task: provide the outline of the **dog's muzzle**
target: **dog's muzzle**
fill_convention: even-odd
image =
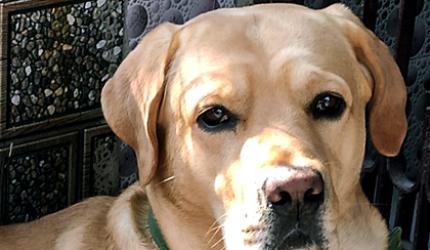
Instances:
[[[267,207],[266,212],[267,223],[270,225],[267,232],[271,240],[266,241],[266,249],[295,249],[313,245],[317,245],[321,246],[323,241],[321,223],[322,205],[324,201],[324,184],[323,179],[320,173],[310,168],[282,167],[277,167],[265,180],[261,190],[264,197],[261,202],[265,202]]]

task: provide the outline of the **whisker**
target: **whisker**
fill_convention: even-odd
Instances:
[[[215,222],[209,227],[209,229],[206,234],[206,237],[208,237],[210,233],[216,230],[218,230],[216,229],[220,226],[216,227],[216,225],[217,221],[213,221]]]
[[[221,230],[222,226],[218,226],[214,232],[211,237],[208,241],[208,243],[209,243],[214,240],[214,239],[219,231]]]
[[[224,245],[220,247],[222,248],[220,249],[218,250],[225,250],[226,249]]]
[[[212,244],[211,243],[215,238],[219,232],[222,228],[222,224],[221,220],[228,215],[225,213],[219,217],[215,219],[211,226],[209,228],[207,234],[206,232],[206,236],[207,238],[209,234],[212,233],[212,235],[208,241],[207,240],[208,244]],[[224,238],[221,234],[221,238],[210,247],[212,249],[222,242],[224,239]],[[224,246],[224,245],[221,245],[222,249],[226,248]],[[218,225],[218,226],[215,225],[219,224]]]
[[[219,218],[214,220],[214,221],[209,228],[206,234],[206,238],[209,234],[209,233],[214,232],[212,231],[217,230],[217,227],[215,227],[218,222],[219,225],[220,220],[226,216],[227,216],[226,212],[225,214],[221,215]]]
[[[160,185],[173,180],[175,177],[176,176],[173,176],[169,177],[163,180],[158,183]]]
[[[224,240],[222,236],[221,239],[219,239],[216,243],[211,246],[211,249],[218,245],[220,243]]]

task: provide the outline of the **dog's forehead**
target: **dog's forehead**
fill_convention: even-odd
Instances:
[[[299,65],[299,61],[305,64],[312,64],[341,76],[348,82],[351,78],[351,71],[345,65],[351,64],[354,59],[352,48],[343,34],[335,24],[330,15],[320,11],[313,10],[299,6],[286,4],[269,4],[256,7],[249,7],[237,9],[222,9],[201,15],[185,25],[178,34],[179,46],[177,58],[180,62],[182,69],[186,71],[183,75],[191,79],[200,77],[202,73],[223,70],[233,65],[259,65],[268,69],[276,71],[292,61],[297,62],[291,66]]]

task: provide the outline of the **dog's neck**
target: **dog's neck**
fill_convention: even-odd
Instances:
[[[166,242],[170,250],[195,249],[222,249],[223,243],[219,242],[214,248],[210,247],[220,240],[220,236],[211,239],[212,233],[208,233],[210,226],[211,228],[210,218],[199,218],[192,214],[187,213],[175,206],[162,195],[159,194],[154,186],[148,185],[146,188],[146,192],[155,218]],[[202,221],[206,222],[208,223],[202,223]]]

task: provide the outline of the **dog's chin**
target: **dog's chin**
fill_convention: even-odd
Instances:
[[[289,250],[304,249],[318,249],[314,243],[315,241],[308,236],[306,233],[299,229],[293,229],[285,235],[285,237],[278,242],[275,242],[274,247],[269,249]]]
[[[229,250],[237,249],[262,250],[319,250],[324,249],[316,243],[317,240],[313,239],[307,234],[303,231],[299,229],[295,228],[281,236],[277,236],[265,233],[265,232],[254,233],[252,236],[247,236],[241,241],[239,237],[233,238],[229,238],[235,242],[226,242],[226,249]]]
[[[292,229],[282,238],[277,239],[273,240],[267,240],[265,244],[264,250],[274,249],[279,250],[295,250],[308,249],[306,250],[315,249],[321,249],[315,244],[315,240],[311,239],[311,237],[300,229]]]

